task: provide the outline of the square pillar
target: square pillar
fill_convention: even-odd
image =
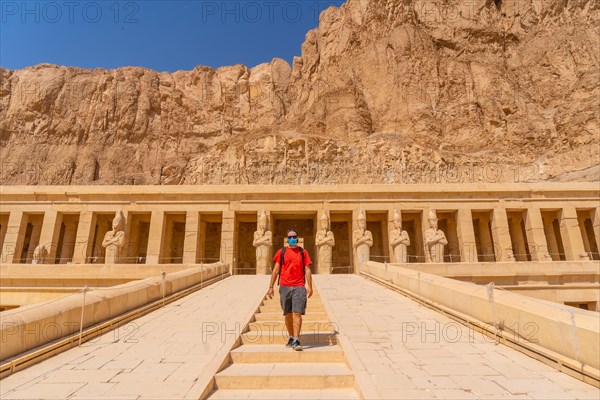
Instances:
[[[93,220],[93,211],[82,211],[80,215],[79,222],[77,228],[73,257],[72,262],[75,263],[85,263],[87,262],[86,258],[92,245],[92,230],[95,224]]]
[[[220,250],[221,254],[220,261],[226,263],[229,267],[229,273],[233,275],[234,253],[234,226],[235,212],[230,210],[223,212],[222,217],[221,244],[221,248]]]
[[[527,239],[529,247],[532,261],[545,261],[552,260],[546,258],[548,251],[547,243],[544,231],[544,227],[540,209],[537,207],[531,207],[527,209],[526,216],[525,226]]]
[[[585,248],[577,215],[577,212],[575,207],[567,205],[562,210],[560,214],[560,232],[563,243],[563,246],[565,254],[565,258],[567,261],[576,260],[580,260],[585,253]]]
[[[463,209],[458,209],[457,224],[457,230],[459,246],[461,257],[461,262],[477,262],[478,260],[473,223],[472,213],[470,209]]]
[[[48,252],[48,262],[53,264],[56,257],[58,241],[58,237],[60,233],[60,229],[62,220],[62,216],[57,211],[52,210],[44,212],[44,214],[39,243],[40,244],[45,246]]]
[[[432,261],[430,253],[427,249],[426,240],[425,241],[426,236],[426,232],[429,228],[429,220],[428,209],[423,209],[421,213],[421,228],[420,237],[418,237],[418,231],[415,235],[415,240],[420,240],[422,244],[425,257],[423,263],[432,263]]]
[[[2,254],[0,259],[2,263],[18,263],[23,244],[26,220],[25,220],[23,211],[11,211],[9,217],[7,229],[2,249]]]
[[[357,255],[356,250],[354,246],[353,233],[357,228],[358,230],[358,218],[359,210],[353,210],[352,213],[352,224],[350,238],[353,253],[352,257],[355,275],[360,273],[360,268],[359,261]]]
[[[596,207],[595,209],[591,211],[591,217],[594,235],[596,240],[597,245],[600,247],[600,207]],[[600,306],[600,301],[598,304],[599,308]]]
[[[506,209],[498,207],[493,209],[492,222],[492,231],[495,255],[496,257],[496,261],[502,262],[511,261],[515,261],[512,246]],[[507,258],[509,253],[513,255],[512,259]]]
[[[165,213],[161,210],[153,210],[151,216],[149,236],[148,243],[148,248],[146,260],[146,264],[159,264],[160,262],[161,243],[163,238]]]
[[[193,264],[197,263],[198,253],[199,234],[200,216],[199,211],[187,211],[186,213],[184,246],[183,255],[183,264]]]

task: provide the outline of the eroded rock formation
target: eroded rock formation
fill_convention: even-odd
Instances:
[[[319,27],[307,33],[301,55],[291,65],[280,59],[251,68],[241,65],[165,73],[130,67],[113,70],[85,69],[43,65],[12,71],[0,68],[0,138],[2,161],[1,184],[171,184],[306,183],[497,182],[552,180],[599,180],[600,2],[593,0],[350,0],[340,8],[328,8],[321,14]]]

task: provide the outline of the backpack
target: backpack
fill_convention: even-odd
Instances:
[[[282,270],[284,262],[284,256],[286,249],[285,245],[282,249],[280,259],[280,270],[278,276],[277,285],[279,286],[281,270]],[[302,260],[303,272],[305,276],[305,263],[304,250],[303,248],[299,246],[299,248]]]

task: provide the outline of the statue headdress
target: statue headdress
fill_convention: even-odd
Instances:
[[[431,220],[437,220],[437,216],[436,211],[435,209],[430,209],[429,211],[429,215],[428,219]]]
[[[268,223],[268,218],[266,212],[263,210],[260,215],[259,218],[259,223],[263,223],[266,227]]]
[[[366,222],[366,217],[364,211],[362,210],[360,210],[358,214],[358,218],[356,219],[361,220],[365,220]]]
[[[117,230],[123,230],[123,225],[125,217],[124,216],[122,210],[121,210],[117,212],[115,217],[113,220],[113,225],[116,224],[117,226]]]

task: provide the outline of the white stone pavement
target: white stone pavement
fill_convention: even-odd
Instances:
[[[356,275],[331,275],[327,276],[315,276],[315,283],[331,321],[338,325],[340,342],[366,399],[382,398],[387,399],[472,399],[600,399],[600,390],[556,370],[511,348],[493,342],[468,328],[389,289]]]
[[[268,285],[268,276],[234,276],[214,284],[129,323],[90,342],[84,343],[81,348],[74,348],[10,376],[0,382],[0,399],[167,399],[198,398],[206,382],[212,377],[231,348],[240,331],[255,312],[261,301]]]
[[[395,292],[355,275],[315,276],[315,283],[330,319],[339,327],[339,339],[365,399],[435,398],[528,399],[600,399],[599,390],[553,369],[513,349],[493,343],[454,321]],[[252,316],[263,298],[268,282],[268,276],[235,276],[210,286],[83,345],[60,354],[0,381],[0,399],[196,399],[228,353],[239,331]]]

